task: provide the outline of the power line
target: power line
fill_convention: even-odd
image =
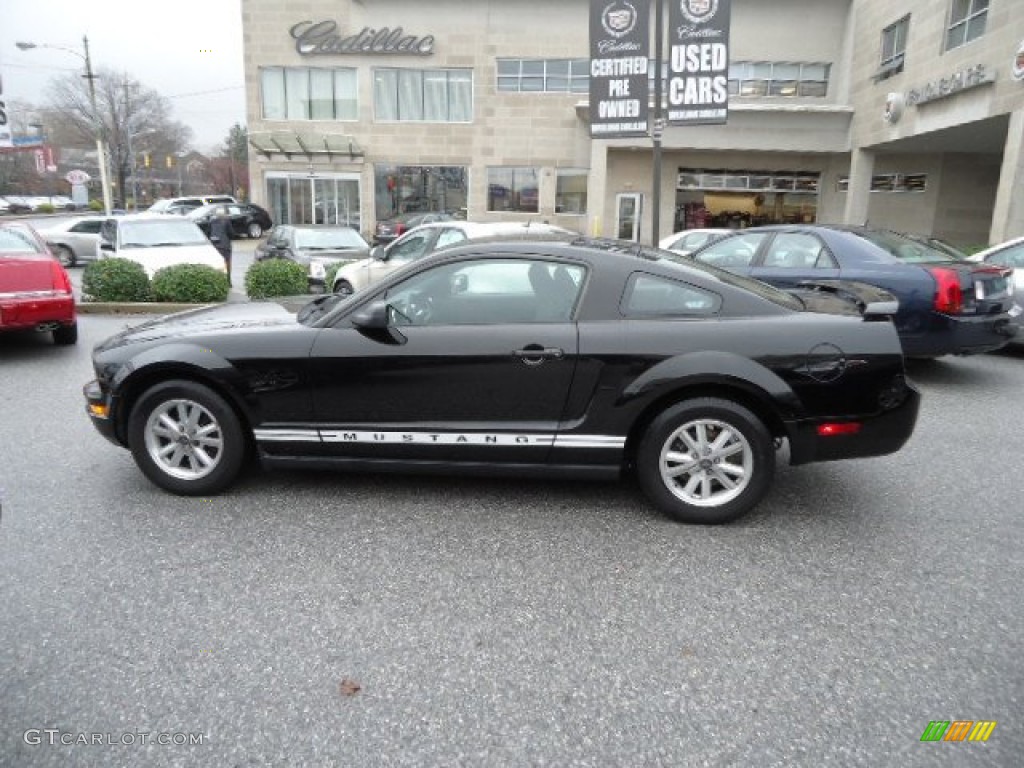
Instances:
[[[195,92],[171,95],[164,97],[169,99],[182,98],[212,94],[225,92],[229,91],[244,90],[244,85],[239,86],[233,86],[210,90]]]

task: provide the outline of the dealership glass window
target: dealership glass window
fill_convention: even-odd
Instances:
[[[556,189],[555,212],[565,214],[585,214],[587,210],[587,195],[588,171],[584,169],[557,169],[556,182]]]
[[[960,46],[981,36],[985,30],[989,0],[953,0],[951,10],[950,21],[946,38],[946,49],[949,50]]]
[[[538,169],[529,167],[488,167],[488,180],[487,211],[503,211],[535,213],[539,212]]]
[[[432,122],[465,123],[471,122],[473,115],[472,70],[423,70],[379,68],[374,70],[374,93],[375,119],[379,122]]]
[[[311,178],[308,173],[297,174],[272,172],[267,174],[267,207],[274,222],[278,224],[336,224],[361,229],[359,184],[359,174],[318,174]]]
[[[381,164],[374,167],[375,215],[377,222],[405,213],[426,212],[446,212],[454,214],[466,209],[468,196],[468,172],[466,166],[405,166]]]
[[[267,120],[354,120],[358,118],[356,94],[356,69],[322,69],[270,67],[261,69],[262,115]]]
[[[678,169],[676,189],[737,191],[742,190],[753,190],[771,192],[784,192],[793,191],[816,194],[818,190],[820,174],[810,172],[730,170]]]
[[[909,14],[883,30],[882,35],[882,46],[879,79],[885,78],[902,71],[903,67],[910,17]]]
[[[589,88],[589,59],[497,59],[497,90],[507,92],[587,93]]]
[[[729,93],[734,96],[751,97],[777,97],[788,98],[800,96],[821,98],[826,97],[831,64],[816,62],[780,62],[734,61],[729,66]]]
[[[872,177],[870,192],[924,192],[927,187],[927,174],[916,173],[906,174],[877,174]],[[843,192],[849,190],[849,178],[845,176],[840,176],[837,183],[837,191]]]

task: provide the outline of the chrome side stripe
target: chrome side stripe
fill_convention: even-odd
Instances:
[[[257,441],[268,442],[321,442],[321,438],[319,432],[314,429],[254,429],[254,436]]]
[[[449,446],[456,445],[510,447],[549,446],[557,448],[584,448],[623,449],[626,437],[598,435],[559,435],[543,433],[487,432],[446,432],[390,431],[374,430],[262,428],[254,430],[255,440],[263,442],[321,442],[328,443],[428,445]]]

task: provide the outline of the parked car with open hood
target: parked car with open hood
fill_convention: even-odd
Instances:
[[[1016,347],[1024,347],[1024,237],[1017,237],[1002,243],[995,245],[969,256],[968,260],[972,262],[1006,268],[1013,270],[1010,279],[1013,285],[1013,294],[1017,306],[1011,310],[1013,322],[1018,332],[1009,343]]]
[[[1010,270],[999,266],[961,261],[924,243],[893,232],[867,228],[813,225],[781,225],[740,230],[714,241],[686,257],[788,289],[804,282],[860,281],[890,291],[900,302],[894,321],[907,356],[936,357],[948,354],[966,355],[991,351],[1006,345],[1015,333],[1010,313],[1014,305],[1010,281]]]

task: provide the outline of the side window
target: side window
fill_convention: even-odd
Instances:
[[[461,243],[467,239],[466,235],[460,230],[456,228],[446,228],[442,230],[437,239],[435,250]]]
[[[412,277],[388,291],[386,298],[392,323],[403,326],[467,324],[488,325],[510,323],[569,322],[582,288],[584,271],[582,266],[523,259],[486,260],[441,265]]]
[[[70,232],[90,234],[99,234],[102,222],[100,221],[80,221],[70,228]]]
[[[243,211],[241,207],[236,205],[227,205],[227,213],[233,216],[242,215]]]
[[[621,305],[622,314],[629,317],[713,315],[721,308],[721,299],[718,295],[688,284],[642,273],[634,273],[628,281]]]
[[[747,233],[725,238],[710,245],[697,255],[697,260],[723,268],[738,268],[749,267],[758,248],[768,235],[764,233]]]
[[[412,233],[406,238],[397,242],[387,250],[389,260],[396,261],[409,261],[420,257],[428,252],[432,235],[430,231]]]
[[[830,257],[820,241],[814,236],[801,233],[781,233],[776,236],[767,249],[764,259],[763,266],[772,268],[795,269],[832,268],[832,263]]]
[[[1001,266],[1016,268],[1024,268],[1024,245],[1017,247],[1009,248],[1001,252],[990,257],[987,261]]]

